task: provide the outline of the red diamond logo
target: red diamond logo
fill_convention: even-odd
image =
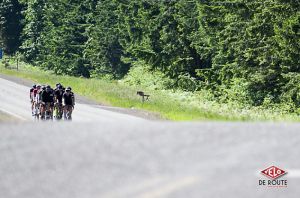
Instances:
[[[264,175],[274,180],[287,173],[287,172],[275,166],[272,166],[260,172]]]

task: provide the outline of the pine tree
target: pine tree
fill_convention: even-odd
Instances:
[[[6,53],[11,54],[15,53],[18,49],[20,45],[20,36],[22,29],[22,25],[21,23],[22,17],[21,13],[22,7],[18,0],[2,0],[0,3],[0,41],[1,47],[3,47]]]

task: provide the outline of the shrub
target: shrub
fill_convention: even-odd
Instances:
[[[178,77],[177,84],[178,88],[179,88],[185,91],[196,91],[198,88],[198,84],[196,78],[190,76],[190,74],[186,73],[182,74],[181,73]]]
[[[149,65],[148,65],[142,61],[137,61],[139,62],[135,62],[127,74],[122,81],[126,84],[131,85],[135,85],[143,87],[147,87],[149,89],[156,90],[160,90],[173,88],[174,84],[174,80],[171,79],[165,76],[162,72],[155,70],[151,69]]]

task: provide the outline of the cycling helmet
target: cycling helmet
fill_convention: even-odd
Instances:
[[[68,88],[71,92],[72,88],[71,87],[67,87],[67,90]]]
[[[57,87],[61,86],[61,84],[59,83],[57,83],[56,86]]]
[[[51,89],[51,86],[49,85],[46,86],[47,89]]]
[[[70,92],[71,91],[70,87],[68,87],[64,90],[67,92]]]
[[[42,86],[42,90],[46,90],[46,87],[44,86]]]
[[[35,88],[36,88],[36,84],[33,84],[32,87]]]
[[[38,85],[35,87],[40,88],[41,88],[41,85]]]

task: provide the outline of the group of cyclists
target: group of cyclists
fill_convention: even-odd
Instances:
[[[33,116],[38,119],[40,118],[44,120],[56,118],[54,119],[60,119],[64,118],[66,120],[72,120],[72,112],[74,108],[75,104],[75,97],[72,91],[71,87],[64,87],[58,82],[53,90],[50,85],[33,85],[30,89],[30,96],[32,115]]]

